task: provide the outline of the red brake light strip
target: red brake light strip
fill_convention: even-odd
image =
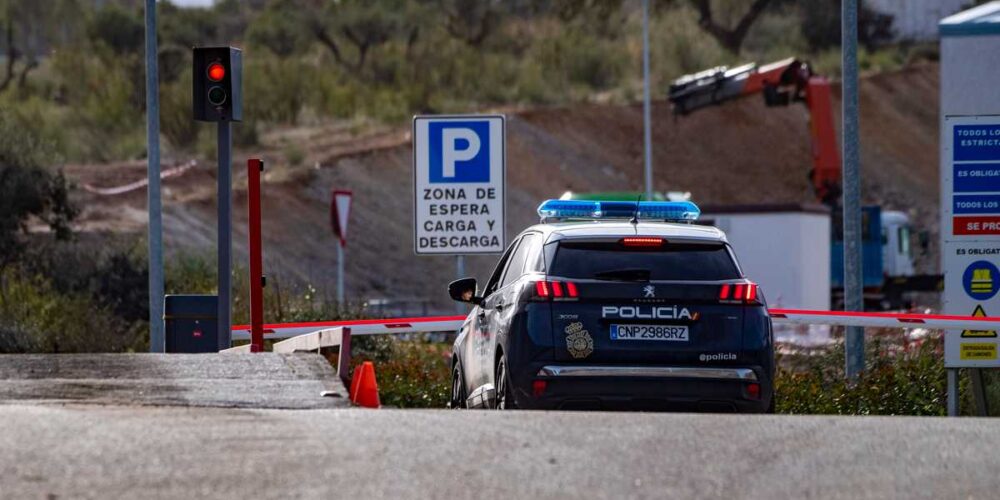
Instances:
[[[719,300],[724,301],[735,301],[747,303],[756,303],[758,300],[759,286],[754,283],[747,283],[743,284],[733,284],[735,285],[725,284],[721,285],[719,296]]]
[[[578,288],[575,283],[567,281],[566,282],[558,281],[536,281],[535,286],[536,296],[540,298],[579,298]]]
[[[633,247],[644,247],[649,248],[658,247],[662,245],[664,241],[663,238],[653,237],[626,237],[621,240],[621,242],[624,246]]]

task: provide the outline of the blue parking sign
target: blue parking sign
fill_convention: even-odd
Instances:
[[[417,255],[454,255],[500,253],[506,246],[505,223],[505,173],[506,169],[505,118],[501,115],[435,115],[413,117],[414,250]]]
[[[430,123],[428,127],[429,181],[433,183],[490,183],[490,145],[489,122],[481,121],[442,121]]]

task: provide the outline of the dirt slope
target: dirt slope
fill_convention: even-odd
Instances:
[[[305,151],[305,167],[284,166],[280,147],[260,148],[270,167],[264,189],[265,266],[271,276],[333,292],[336,254],[328,223],[329,192],[333,188],[352,189],[356,196],[350,231],[347,284],[350,295],[358,297],[433,298],[444,311],[451,310],[444,296],[444,285],[456,275],[453,257],[414,257],[412,249],[412,171],[408,129],[384,130],[358,135],[340,127],[290,132],[280,139],[298,144]],[[805,107],[765,108],[760,99],[751,98],[675,119],[665,101],[654,102],[654,173],[656,189],[691,191],[695,200],[703,203],[801,202],[813,199],[806,175],[811,163]],[[536,221],[534,210],[539,201],[566,191],[642,189],[642,107],[585,104],[567,108],[542,108],[508,113],[508,237]],[[924,65],[865,78],[861,86],[863,200],[908,212],[936,238],[936,211],[938,195],[938,66]],[[214,246],[214,169],[203,164],[164,182],[165,236],[168,254],[187,249],[211,252]],[[77,195],[85,209],[80,226],[90,231],[145,232],[145,191],[141,189],[123,195],[102,196],[82,191]],[[77,182],[100,186],[121,185],[144,177],[143,163],[70,167],[67,174]],[[238,162],[234,242],[239,260],[245,259],[245,208],[243,167]],[[467,258],[467,271],[485,279],[494,257]],[[779,243],[782,235],[770,235]]]

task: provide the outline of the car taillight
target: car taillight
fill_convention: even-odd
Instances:
[[[756,400],[760,399],[761,388],[759,383],[751,383],[746,386],[746,392],[750,399]]]
[[[628,247],[634,247],[653,248],[662,246],[664,242],[663,238],[655,237],[626,237],[621,239],[621,245]]]
[[[547,380],[534,379],[532,386],[533,390],[533,396],[537,398],[543,396],[547,387]]]
[[[550,281],[546,280],[535,282],[535,297],[542,299],[556,299],[560,300],[575,299],[580,298],[577,287],[574,282],[564,281]]]
[[[759,286],[754,283],[742,283],[740,284],[723,284],[720,289],[719,296],[719,301],[730,302],[734,302],[750,304],[759,304]]]

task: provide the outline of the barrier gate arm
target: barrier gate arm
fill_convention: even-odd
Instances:
[[[264,324],[264,339],[284,339],[310,333],[342,327],[350,327],[352,336],[394,333],[447,332],[460,330],[466,316],[439,316],[431,317],[372,319],[337,321]],[[232,339],[249,339],[249,325],[237,325],[232,328]]]
[[[898,313],[865,313],[784,309],[771,309],[769,313],[774,324],[818,324],[836,326],[855,326],[881,328],[971,330],[1000,330],[1000,317],[983,317]],[[460,330],[466,316],[425,317],[316,322],[264,324],[265,339],[284,339],[341,327],[350,327],[352,336],[394,333],[447,332]],[[232,339],[249,340],[249,325],[233,326]]]
[[[819,324],[835,326],[853,326],[883,328],[969,330],[981,330],[1000,329],[1000,317],[981,317],[950,315],[915,314],[907,313],[871,313],[836,311],[822,311],[783,309],[774,309],[769,311],[773,322],[779,324]]]

